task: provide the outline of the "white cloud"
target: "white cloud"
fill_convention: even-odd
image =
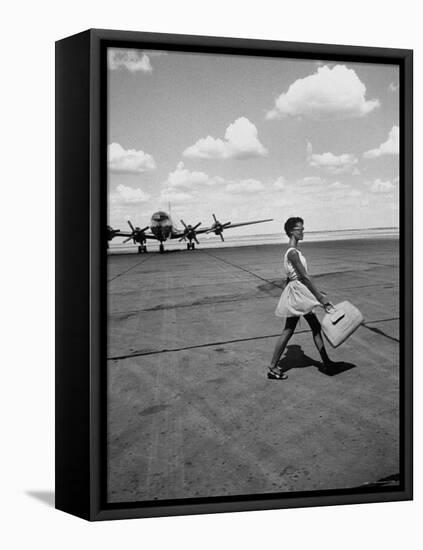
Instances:
[[[136,204],[148,201],[150,199],[150,195],[144,192],[138,188],[134,188],[121,184],[117,186],[117,187],[115,192],[110,194],[110,202],[116,204],[120,203],[123,204]]]
[[[392,182],[388,180],[387,181],[383,181],[379,179],[376,179],[370,186],[371,191],[374,193],[389,193],[393,191],[396,187],[395,183]]]
[[[281,190],[286,188],[287,183],[285,178],[282,176],[280,176],[273,184],[273,188],[277,190]]]
[[[169,173],[168,177],[165,183],[169,188],[176,188],[181,187],[190,188],[194,187],[198,185],[210,185],[218,181],[220,178],[211,178],[203,172],[195,171],[190,171],[186,169],[183,162],[179,162],[175,170]]]
[[[246,179],[238,182],[234,182],[230,183],[226,186],[226,191],[230,193],[254,193],[258,191],[262,191],[264,189],[264,185],[260,181],[253,179]]]
[[[342,189],[346,189],[350,187],[348,186],[350,185],[337,181],[329,185],[329,188],[332,189],[338,190]]]
[[[363,154],[363,157],[370,159],[379,157],[385,155],[399,155],[399,126],[393,126],[389,133],[387,140],[383,143],[377,148],[368,151]]]
[[[184,156],[190,158],[213,159],[242,159],[267,156],[268,152],[264,146],[260,143],[256,126],[245,117],[240,117],[227,127],[225,134],[225,139],[215,138],[209,136],[200,139],[193,145],[187,148],[183,153]]]
[[[139,72],[139,71],[148,73],[152,72],[152,68],[149,57],[142,51],[138,50],[108,48],[108,68],[111,70],[116,70],[120,68],[125,68],[132,73]]]
[[[362,195],[362,192],[360,190],[356,189],[352,189],[348,194],[348,196],[353,197],[358,197]]]
[[[164,202],[168,202],[176,204],[181,203],[187,202],[192,200],[192,196],[188,193],[182,192],[176,189],[172,188],[167,188],[162,190],[160,196],[160,200]]]
[[[365,116],[380,105],[379,99],[365,100],[366,88],[353,69],[349,69],[344,65],[337,65],[332,68],[326,66],[318,67],[316,73],[296,81],[290,85],[287,92],[282,94],[276,99],[274,109],[267,113],[266,118],[271,119],[283,118],[287,116],[299,116],[314,119],[345,119]]]
[[[325,180],[318,176],[309,176],[299,179],[297,183],[302,186],[313,187],[321,186],[321,185],[325,184]]]
[[[156,169],[156,165],[153,157],[141,150],[137,151],[133,149],[125,150],[119,143],[113,143],[108,145],[108,166],[110,171],[116,173],[121,173],[136,174]]]
[[[345,153],[340,155],[336,155],[330,152],[326,152],[321,154],[313,154],[311,143],[307,143],[307,161],[310,166],[323,169],[332,174],[340,174],[350,172],[356,172],[356,167],[354,166],[358,163],[358,159],[352,154]]]
[[[396,83],[391,82],[388,87],[389,91],[394,92],[398,91],[399,87],[399,84],[394,84]]]

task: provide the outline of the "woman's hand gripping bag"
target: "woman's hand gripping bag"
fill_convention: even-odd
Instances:
[[[336,348],[346,340],[360,325],[363,321],[363,317],[360,311],[348,301],[344,301],[334,306],[333,310],[326,314],[322,320],[321,324],[323,332],[332,347]]]

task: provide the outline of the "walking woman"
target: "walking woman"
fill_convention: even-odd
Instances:
[[[329,367],[332,363],[327,354],[322,337],[320,322],[312,310],[317,306],[324,307],[327,312],[333,307],[325,294],[317,289],[307,272],[307,262],[298,247],[299,241],[303,240],[304,230],[304,220],[299,217],[292,217],[287,220],[284,227],[286,233],[289,238],[289,246],[284,257],[284,266],[287,277],[287,283],[276,308],[275,315],[285,319],[285,327],[277,341],[269,369],[267,375],[269,379],[282,380],[286,379],[287,375],[278,363],[286,347],[289,340],[293,334],[300,316],[304,316],[310,326],[315,344],[323,362],[323,368]]]

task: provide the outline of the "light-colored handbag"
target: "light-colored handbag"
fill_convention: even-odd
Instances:
[[[362,323],[364,319],[360,311],[348,301],[343,301],[332,308],[324,317],[321,322],[323,332],[332,347],[336,348],[346,340]]]

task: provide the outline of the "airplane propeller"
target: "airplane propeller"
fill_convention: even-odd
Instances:
[[[111,226],[107,225],[107,240],[110,241],[120,232],[120,229],[113,229]]]
[[[145,232],[149,227],[150,226],[147,226],[142,229],[138,227],[134,227],[130,220],[127,220],[127,222],[130,227],[132,231],[132,234],[128,238],[123,241],[124,244],[132,239],[134,244],[138,243],[137,242],[141,244],[146,241]]]
[[[232,224],[230,223],[232,222],[227,222],[223,224],[217,220],[215,214],[212,214],[214,221],[213,225],[211,227],[206,233],[210,233],[214,232],[216,234],[214,235],[219,235],[222,241],[224,241],[223,235],[222,234],[224,229]]]
[[[178,240],[181,241],[183,240],[186,241],[187,237],[190,241],[193,240],[198,244],[199,244],[199,242],[196,236],[196,229],[200,226],[202,222],[197,223],[194,227],[191,225],[186,225],[184,221],[182,219],[180,220],[184,227],[184,233],[182,237]]]

